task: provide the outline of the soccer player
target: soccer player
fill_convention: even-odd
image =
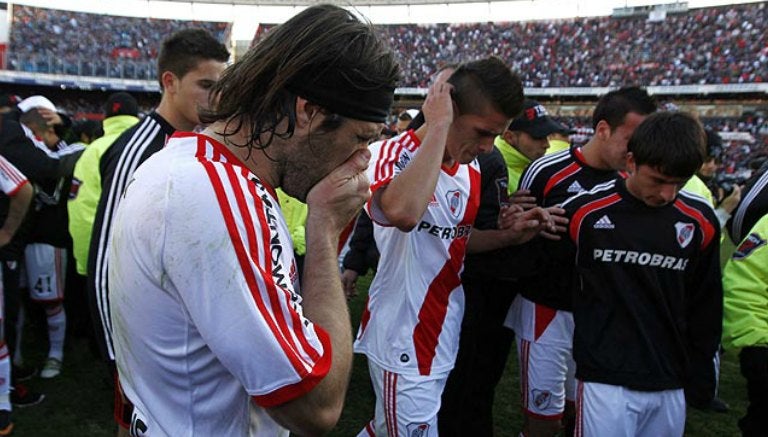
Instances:
[[[768,245],[768,213],[760,218],[740,244],[725,267],[723,276],[724,298],[723,345],[730,348],[741,348],[740,357],[741,371],[746,380],[749,403],[746,414],[738,423],[744,437],[756,437],[765,436],[768,431],[768,346]]]
[[[335,6],[321,5],[308,8],[273,30],[226,71],[211,91],[213,104],[203,120],[213,123],[200,134],[179,133],[136,171],[115,217],[109,272],[116,359],[126,396],[136,405],[131,424],[132,435],[276,436],[324,434],[334,426],[341,412],[352,363],[350,320],[337,266],[338,237],[369,196],[369,183],[364,173],[370,158],[368,143],[378,138],[388,117],[399,73],[393,54],[378,37],[373,27],[360,21],[354,14]],[[274,189],[278,188],[308,205],[304,282],[301,288],[294,268],[293,247]]]
[[[34,195],[34,190],[24,175],[22,174],[8,161],[0,155],[0,190],[10,201],[0,200],[8,203],[5,214],[2,214],[2,227],[0,227],[0,247],[6,246],[12,239],[22,222]],[[11,361],[9,351],[4,336],[4,332],[0,328],[0,435],[8,435],[12,432],[14,425],[11,419],[11,401],[10,397],[11,383]],[[3,306],[0,304],[0,318],[4,318]],[[0,303],[3,298],[2,293],[4,288],[0,285]],[[0,271],[0,284],[2,283],[2,271]]]
[[[503,373],[514,337],[512,332],[502,325],[517,290],[517,278],[529,272],[525,260],[529,255],[524,246],[511,246],[492,251],[467,254],[462,275],[462,284],[465,296],[465,308],[456,363],[447,381],[438,418],[441,436],[463,436],[467,435],[488,436],[493,435],[493,406],[495,389]],[[532,160],[539,158],[548,150],[548,135],[565,128],[549,116],[545,108],[535,101],[526,98],[522,112],[494,142],[494,152],[478,156],[482,178],[481,182],[482,196],[473,230],[495,229],[501,204],[509,204],[508,195],[517,188],[521,173]]]
[[[505,325],[515,331],[521,375],[521,395],[524,414],[524,434],[528,436],[551,436],[559,432],[563,421],[568,428],[573,427],[575,387],[572,347],[573,320],[571,312],[571,261],[563,255],[559,242],[538,238],[528,245],[529,254],[527,264],[532,272],[519,281],[519,292],[509,310]],[[655,102],[644,89],[629,87],[610,92],[601,98],[593,113],[594,136],[584,146],[545,156],[533,162],[522,175],[519,187],[541,207],[555,207],[579,192],[590,189],[598,184],[615,179],[624,168],[628,140],[634,130],[646,116],[656,110]]]
[[[722,288],[719,261],[719,223],[712,208],[705,199],[680,190],[704,160],[705,135],[703,128],[695,118],[685,113],[660,112],[649,116],[634,132],[627,147],[626,167],[629,177],[606,182],[562,204],[569,222],[567,238],[576,266],[573,312],[575,326],[573,348],[578,382],[576,435],[595,436],[629,435],[650,436],[684,434],[686,402],[707,406],[714,396],[716,381],[712,358],[719,347],[722,319]]]
[[[36,192],[35,201],[31,214],[32,220],[30,239],[24,250],[24,254],[27,284],[31,301],[42,306],[45,312],[48,331],[49,348],[48,355],[39,376],[46,379],[55,377],[60,373],[63,359],[66,330],[66,316],[63,303],[66,269],[67,247],[71,244],[67,228],[66,197],[69,191],[70,177],[39,179],[35,181]],[[63,123],[53,102],[42,96],[32,96],[20,102],[18,106],[21,110],[20,121],[30,140],[39,148],[50,156],[58,158],[65,155],[82,153],[85,145],[79,144],[67,145],[59,136],[54,126]],[[21,363],[21,335],[23,330],[19,328],[14,356],[15,362]],[[23,326],[23,312],[21,312],[19,327]]]
[[[203,29],[185,29],[174,34],[163,42],[158,59],[158,72],[162,95],[161,100],[157,108],[138,123],[121,134],[103,153],[100,160],[101,193],[93,224],[88,263],[88,295],[97,341],[114,377],[114,351],[112,345],[112,325],[109,310],[109,288],[108,276],[109,254],[108,249],[112,234],[112,221],[123,194],[137,167],[150,156],[163,148],[167,140],[176,130],[191,131],[200,124],[198,110],[207,108],[210,91],[222,72],[229,57],[228,49]],[[116,384],[115,419],[122,430],[127,429],[131,418],[131,405],[122,403],[125,399],[119,392],[119,384]]]
[[[368,169],[373,194],[365,209],[374,223],[374,234],[381,256],[355,343],[355,352],[366,354],[376,398],[374,418],[360,435],[437,435],[437,414],[444,385],[455,360],[464,303],[460,275],[466,250],[486,250],[511,243],[506,235],[490,234],[469,237],[480,200],[480,175],[476,155],[492,150],[494,138],[502,133],[522,108],[523,98],[521,80],[495,57],[460,65],[455,71],[443,71],[431,88],[422,108],[426,123],[416,130],[409,130],[394,139],[372,145],[372,162]]]

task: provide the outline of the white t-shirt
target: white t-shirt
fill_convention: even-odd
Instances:
[[[166,147],[138,167],[118,209],[110,252],[109,280],[116,360],[123,389],[136,408],[131,427],[151,436],[234,435],[266,436],[287,435],[287,431],[270,418],[264,408],[283,404],[308,392],[327,374],[331,363],[331,346],[327,333],[303,317],[291,240],[274,193],[222,145],[203,135],[180,133],[171,138]]]
[[[401,172],[418,153],[420,142],[411,130],[397,137],[371,146],[372,157],[368,172],[373,195],[365,208],[374,222],[374,236],[381,255],[376,274],[369,290],[369,298],[355,343],[355,351],[364,354],[378,365],[392,372],[417,375],[432,375],[450,371],[455,361],[464,306],[464,297],[460,276],[463,266],[466,244],[480,202],[480,170],[477,162],[441,169],[434,195],[418,225],[410,232],[403,232],[389,225],[378,205],[377,190],[385,186]]]
[[[27,178],[14,166],[6,159],[0,155],[0,190],[8,196],[12,196],[16,194],[21,187],[28,182]]]

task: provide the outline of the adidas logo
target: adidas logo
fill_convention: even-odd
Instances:
[[[593,227],[595,229],[614,229],[615,227],[613,223],[610,220],[607,215],[603,215],[597,222],[596,221]]]
[[[569,193],[579,193],[584,190],[582,186],[577,182],[579,181],[574,181],[567,189],[568,194]]]

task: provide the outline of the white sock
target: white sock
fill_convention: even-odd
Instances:
[[[11,364],[7,346],[5,342],[1,340],[0,353],[0,410],[11,410],[10,396],[11,376]]]
[[[63,349],[66,331],[66,317],[63,305],[61,303],[56,306],[46,309],[50,348],[48,356],[50,358],[55,358],[61,361],[63,358]]]

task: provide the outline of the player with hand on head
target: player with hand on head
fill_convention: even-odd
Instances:
[[[549,224],[548,216],[539,210],[525,216],[511,210],[503,221],[508,230],[489,230],[487,235],[472,230],[480,199],[480,174],[476,156],[491,150],[494,139],[522,109],[522,83],[498,58],[487,58],[442,71],[431,87],[422,109],[426,123],[415,130],[409,130],[391,140],[371,145],[373,158],[368,170],[373,195],[365,208],[374,223],[374,235],[381,255],[355,345],[355,351],[366,355],[377,401],[373,420],[361,431],[361,435],[394,435],[420,432],[424,435],[437,435],[437,414],[444,385],[455,360],[464,301],[460,278],[465,252],[469,250],[487,250],[522,239]]]

